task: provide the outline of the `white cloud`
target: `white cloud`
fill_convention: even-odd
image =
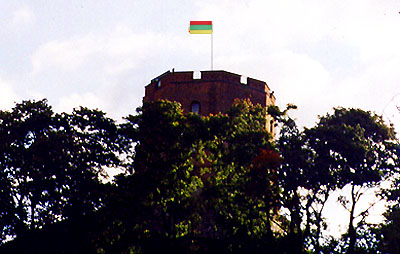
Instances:
[[[59,102],[55,105],[55,110],[58,112],[65,112],[70,113],[72,112],[74,108],[78,107],[81,105],[91,109],[98,109],[102,110],[104,107],[104,103],[99,97],[92,93],[78,94],[74,94],[68,95],[61,98],[60,98]]]
[[[6,81],[0,77],[0,110],[9,110],[13,107],[14,107],[16,102],[19,102],[20,98],[19,97],[12,87],[12,83]]]
[[[40,46],[31,56],[32,68],[32,74],[36,75],[42,72],[54,69],[64,72],[70,72],[80,68],[88,63],[98,62],[102,72],[110,74],[116,74],[136,67],[154,56],[160,56],[169,48],[173,48],[182,43],[180,38],[167,33],[163,35],[154,33],[136,33],[131,29],[124,25],[117,25],[112,33],[108,34],[89,34],[68,39],[63,41],[57,40],[48,42]]]
[[[30,25],[35,23],[36,19],[35,15],[33,12],[29,7],[26,6],[22,8],[15,11],[12,16],[12,23],[14,26],[25,25]]]
[[[88,59],[88,57],[101,50],[101,41],[91,35],[87,35],[80,38],[76,38],[66,41],[51,41],[39,47],[31,58],[33,70],[31,74],[35,75],[43,71],[54,68],[57,68],[63,71],[70,71],[81,67]]]
[[[28,91],[27,89],[27,97],[32,100],[41,100],[47,97],[41,92],[41,91],[33,89],[29,89]]]
[[[240,46],[241,51],[245,51],[250,50],[254,47],[280,48],[284,48],[298,40],[310,42],[318,40],[330,31],[325,30],[325,22],[317,22],[324,19],[325,9],[324,4],[315,4],[315,1],[267,1],[253,0],[251,1],[226,1],[222,4],[219,2],[214,2],[208,5],[200,5],[201,10],[198,15],[199,19],[204,18],[213,19],[214,25],[215,37],[222,36],[231,38],[230,43]],[[241,45],[240,41],[247,42]]]

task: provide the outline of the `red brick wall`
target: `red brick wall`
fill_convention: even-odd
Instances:
[[[193,72],[167,72],[152,80],[150,84],[146,86],[144,101],[163,99],[180,102],[185,112],[190,112],[192,101],[200,102],[202,115],[215,114],[219,112],[225,112],[232,104],[236,98],[243,99],[249,98],[253,104],[259,104],[263,106],[271,105],[275,103],[275,99],[266,83],[255,79],[247,78],[247,84],[242,84],[240,75],[235,74],[224,71],[203,71],[201,74],[201,79],[193,79]]]

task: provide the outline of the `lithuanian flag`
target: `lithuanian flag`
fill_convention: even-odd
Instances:
[[[212,21],[190,21],[189,33],[192,34],[212,34]]]

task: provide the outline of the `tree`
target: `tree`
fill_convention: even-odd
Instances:
[[[358,109],[350,109],[336,108],[333,115],[322,116],[317,126],[305,131],[310,138],[310,145],[316,153],[319,169],[325,169],[330,175],[338,189],[350,184],[350,201],[343,196],[339,197],[339,201],[349,212],[349,216],[348,231],[346,237],[348,237],[348,244],[347,253],[354,253],[357,241],[357,227],[363,225],[368,214],[368,210],[362,211],[359,215],[355,214],[356,205],[366,189],[376,187],[384,180],[391,176],[398,168],[396,161],[396,147],[394,143],[395,138],[393,129],[385,125],[381,117],[371,113]],[[357,225],[354,225],[358,216],[360,219]]]
[[[267,110],[281,126],[279,139],[277,141],[277,145],[281,158],[281,165],[278,170],[279,184],[282,190],[281,195],[279,199],[283,208],[277,218],[277,222],[284,234],[280,239],[279,249],[284,253],[302,253],[305,249],[310,248],[318,254],[320,247],[319,240],[325,225],[322,213],[324,206],[333,187],[324,175],[329,175],[329,172],[325,172],[315,165],[315,160],[316,154],[309,145],[309,136],[299,130],[294,120],[290,118],[288,114],[289,110],[296,109],[295,105],[289,105],[283,112],[277,107],[271,107]]]
[[[266,129],[266,112],[261,106],[254,106],[248,101],[237,101],[227,113],[202,117],[192,113],[183,114],[179,104],[163,101],[144,103],[137,116],[128,116],[128,121],[122,128],[135,147],[134,162],[131,168],[132,174],[126,177],[120,176],[115,183],[118,187],[110,208],[118,207],[121,213],[114,214],[114,221],[107,228],[108,235],[114,235],[113,242],[113,246],[102,246],[103,250],[116,251],[131,249],[154,252],[155,248],[186,252],[235,251],[258,250],[272,246],[274,237],[272,218],[280,206],[277,199],[279,190],[276,175],[276,169],[279,164],[279,156]],[[138,239],[134,242],[126,239]]]
[[[192,113],[184,114],[179,104],[166,101],[147,102],[138,110],[138,114],[128,116],[125,123],[117,125],[100,111],[81,108],[70,114],[57,114],[44,101],[26,101],[18,105],[11,111],[0,111],[0,203],[0,225],[2,229],[2,239],[18,238],[2,250],[16,250],[33,240],[53,239],[52,252],[73,251],[83,242],[87,242],[84,252],[111,253],[149,253],[165,251],[176,253],[248,253],[376,253],[395,250],[398,201],[399,193],[396,188],[383,193],[394,205],[387,215],[387,224],[378,227],[365,224],[368,209],[358,215],[355,208],[364,190],[378,186],[383,180],[392,178],[399,168],[398,146],[394,141],[394,129],[385,125],[379,116],[359,109],[335,109],[333,113],[322,117],[314,127],[300,131],[287,112],[296,106],[289,105],[282,113],[278,107],[269,107],[268,112],[280,126],[280,138],[274,141],[266,129],[266,109],[246,101],[236,101],[227,113],[203,117]],[[343,197],[339,200],[349,211],[348,232],[340,239],[323,239],[326,223],[323,213],[325,205],[332,192],[346,187],[350,188],[350,200]],[[104,167],[119,166],[126,169],[126,173],[116,177],[113,183],[104,184],[98,179],[104,175]],[[62,231],[66,239],[57,240],[51,237],[53,233]],[[36,244],[34,250],[42,251],[41,244]]]
[[[382,253],[391,253],[389,254],[399,253],[400,249],[400,212],[399,208],[391,207],[385,214],[385,222],[380,225],[375,230],[380,237],[378,243],[378,249]]]
[[[378,243],[378,249],[383,253],[399,253],[400,249],[400,187],[399,189],[400,178],[398,170],[396,170],[394,176],[389,179],[391,182],[391,187],[389,188],[382,189],[381,195],[386,199],[387,203],[387,211],[384,213],[385,221],[380,224],[374,228],[374,232],[380,236]],[[398,142],[395,144],[396,148],[396,160],[394,160],[398,166],[400,162],[400,147]]]
[[[379,116],[359,109],[347,109],[339,108],[335,109],[333,114],[322,117],[315,127],[300,132],[296,126],[295,122],[277,108],[271,108],[270,113],[275,116],[276,120],[282,123],[281,133],[278,144],[282,159],[282,164],[278,171],[282,194],[281,200],[283,205],[288,211],[282,223],[286,235],[282,241],[292,243],[293,253],[300,253],[306,246],[318,254],[322,249],[320,242],[325,225],[322,213],[324,206],[332,191],[340,189],[347,185],[351,186],[351,200],[346,200],[343,196],[340,201],[349,211],[348,234],[344,237],[348,238],[347,253],[354,253],[357,240],[357,228],[364,225],[368,210],[364,211],[359,215],[360,219],[358,226],[354,224],[357,217],[355,210],[356,205],[365,189],[377,186],[399,168],[396,163],[396,155],[393,129],[385,125]],[[289,105],[289,109],[294,107]]]
[[[122,151],[122,146],[119,142],[117,128],[113,120],[109,119],[100,111],[83,108],[77,109],[71,114],[55,114],[45,100],[39,101],[24,101],[18,104],[10,111],[0,111],[0,168],[1,198],[0,218],[2,231],[2,241],[21,236],[30,230],[39,229],[49,224],[89,212],[102,206],[102,186],[99,176],[104,175],[103,166],[119,165],[120,161],[116,153]]]

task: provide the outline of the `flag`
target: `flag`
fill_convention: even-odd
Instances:
[[[192,34],[212,34],[212,21],[190,21],[189,33]]]

